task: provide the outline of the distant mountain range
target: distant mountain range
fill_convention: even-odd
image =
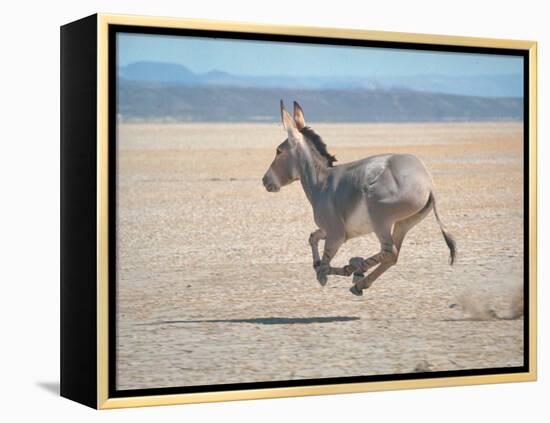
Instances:
[[[517,120],[523,119],[523,100],[519,98],[490,98],[431,93],[399,89],[309,89],[237,87],[231,86],[170,84],[166,83],[120,80],[118,86],[118,119],[125,121],[170,121],[189,122],[198,121],[221,122],[274,122],[280,120],[279,99],[284,99],[290,106],[292,100],[298,100],[304,109],[309,122],[404,122]]]
[[[186,67],[180,64],[151,62],[135,62],[119,68],[118,73],[120,78],[129,81],[176,85],[197,86],[219,86],[249,88],[275,88],[317,90],[330,90],[353,89],[371,90],[382,89],[389,90],[393,89],[483,97],[523,97],[523,80],[521,74],[510,74],[467,76],[448,76],[438,75],[363,77],[352,76],[346,77],[334,76],[318,77],[256,76],[236,75],[217,70],[204,73],[194,73]]]

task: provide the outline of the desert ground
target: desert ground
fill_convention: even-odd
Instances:
[[[117,236],[117,389],[128,389],[385,374],[517,366],[523,365],[523,319],[521,313],[523,270],[523,128],[521,123],[493,123],[373,124],[311,124],[341,163],[380,153],[405,152],[419,155],[433,175],[441,218],[458,242],[458,261],[452,268],[448,263],[449,252],[432,213],[409,233],[397,263],[359,298],[350,294],[351,278],[331,276],[324,289],[317,283],[313,269],[308,237],[315,228],[311,208],[298,182],[274,194],[266,192],[260,180],[273,159],[275,148],[286,136],[280,124],[119,123],[118,127]],[[370,256],[380,248],[374,234],[346,242],[332,264],[345,265],[352,256]]]

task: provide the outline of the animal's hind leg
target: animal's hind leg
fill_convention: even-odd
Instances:
[[[405,237],[409,230],[410,230],[419,223],[429,214],[432,209],[432,203],[430,199],[423,209],[417,213],[403,220],[401,220],[395,223],[392,235],[393,240],[399,254],[403,242]]]
[[[358,296],[363,296],[362,291],[370,287],[374,282],[379,277],[387,270],[395,264],[396,259],[381,263],[370,273],[362,279],[358,281],[350,288],[350,292]]]
[[[384,251],[381,251],[366,259],[364,259],[361,257],[354,257],[350,259],[347,268],[352,270],[352,272],[354,275],[354,282],[358,280],[363,278],[365,273],[372,268],[380,264],[385,253]]]
[[[386,262],[382,262],[369,274],[364,278],[356,283],[350,290],[355,295],[362,295],[362,290],[371,286],[374,281],[379,277],[388,269],[396,263],[405,237],[409,230],[411,229],[426,217],[432,209],[432,204],[430,200],[423,209],[417,213],[403,220],[396,222],[391,236],[396,253],[394,258]],[[374,260],[369,261],[369,259],[365,260],[366,264],[372,263],[376,260],[382,260],[382,252],[370,258]]]
[[[424,207],[424,208],[415,214],[397,222],[393,225],[392,240],[398,255],[406,235],[411,229],[419,223],[429,214],[432,209],[431,199]],[[380,251],[380,252],[364,260],[360,257],[355,257],[351,259],[349,265],[355,268],[355,272],[366,272],[383,261],[384,250]]]
[[[356,271],[354,278],[354,284],[349,291],[358,296],[362,295],[363,289],[369,288],[376,279],[397,262],[398,250],[395,245],[391,232],[393,223],[389,221],[385,221],[375,226],[375,232],[379,240],[381,248],[380,252],[368,258],[361,263],[354,263],[361,266]],[[375,266],[377,266],[371,273],[364,277],[358,272],[367,270]],[[354,265],[353,258],[349,265]]]
[[[398,252],[398,248],[395,248],[391,232],[393,224],[390,220],[386,220],[374,225],[375,227],[375,233],[380,243],[380,251],[364,260],[362,257],[354,257],[349,260],[349,264],[347,267],[353,270],[354,276],[354,283],[364,279],[364,273],[368,272],[371,269],[385,262],[392,260],[393,256],[396,256]]]

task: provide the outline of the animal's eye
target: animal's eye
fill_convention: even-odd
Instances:
[[[278,147],[276,150],[276,154],[278,155],[282,153],[282,152]]]

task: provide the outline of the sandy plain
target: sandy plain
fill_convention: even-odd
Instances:
[[[523,276],[523,129],[520,123],[353,124],[312,124],[341,163],[384,152],[406,152],[418,155],[431,171],[436,185],[440,216],[458,243],[458,261],[452,268],[448,264],[448,251],[432,213],[407,235],[398,263],[359,298],[347,292],[352,279],[332,276],[324,289],[316,281],[307,240],[314,226],[311,208],[298,182],[273,195],[265,191],[260,181],[285,135],[280,124],[178,124],[122,123],[118,125],[117,238],[117,389],[131,389],[333,377],[518,366],[523,364],[523,319],[519,313]],[[346,242],[332,263],[343,266],[351,256],[369,256],[379,249],[374,234]]]

